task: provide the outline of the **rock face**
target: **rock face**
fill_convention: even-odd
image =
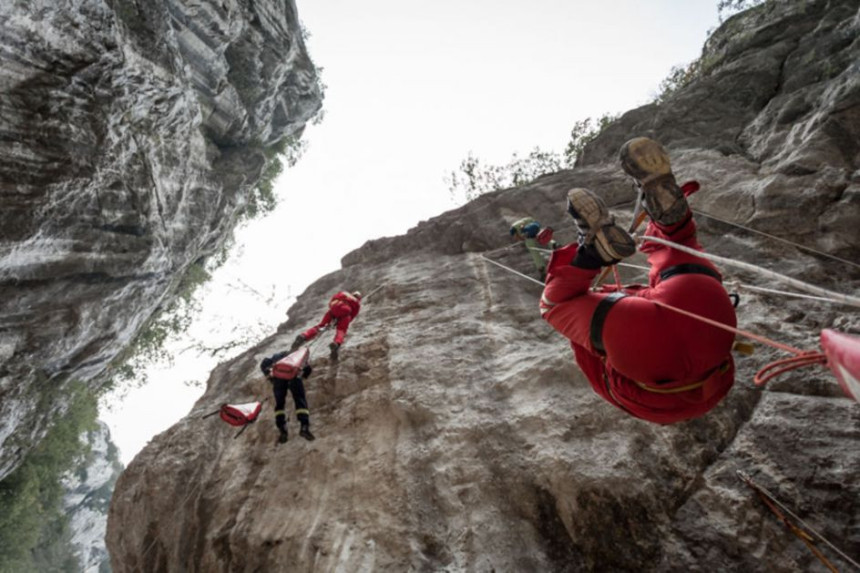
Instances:
[[[72,533],[71,544],[79,560],[81,571],[110,571],[108,553],[105,544],[105,535],[109,503],[115,482],[123,468],[119,460],[118,451],[111,441],[109,429],[104,423],[100,423],[98,429],[87,433],[85,439],[90,446],[90,451],[77,469],[66,477],[63,484],[65,489],[64,507],[70,521],[69,528]]]
[[[142,2],[131,0],[2,2],[0,16],[0,212],[0,478],[8,474],[63,407],[63,387],[69,380],[91,380],[118,354],[167,296],[188,265],[219,248],[232,229],[264,164],[263,148],[300,131],[322,102],[314,65],[307,57],[293,0],[161,0]],[[51,409],[37,407],[50,391]]]
[[[403,236],[372,241],[343,259],[343,269],[319,279],[298,299],[277,334],[212,372],[206,393],[185,419],[150,442],[118,479],[110,510],[107,539],[114,571],[764,571],[824,570],[803,544],[791,535],[734,473],[748,472],[849,555],[859,555],[860,406],[844,397],[826,370],[797,371],[761,390],[751,384],[755,370],[781,354],[762,346],[752,358],[738,358],[737,384],[723,403],[702,419],[661,427],[637,420],[598,399],[576,367],[566,341],[539,318],[540,287],[488,263],[485,256],[527,274],[533,271],[528,254],[507,244],[507,225],[526,213],[555,228],[560,241],[576,236],[564,209],[565,191],[575,185],[599,190],[626,223],[634,196],[615,158],[619,145],[630,136],[643,134],[667,141],[679,179],[697,178],[704,189],[691,199],[700,223],[700,238],[708,250],[855,295],[860,282],[858,268],[789,246],[778,238],[797,240],[852,261],[860,261],[858,145],[860,28],[856,0],[773,2],[729,20],[708,45],[709,73],[662,105],[631,110],[588,148],[581,167],[542,178],[527,186],[492,193],[418,226]],[[329,296],[341,288],[368,290],[384,287],[365,302],[336,363],[326,357],[327,336],[311,350],[315,372],[307,382],[315,442],[298,439],[293,415],[290,442],[279,446],[269,401],[260,421],[234,441],[234,429],[213,418],[199,419],[223,403],[263,399],[272,391],[257,369],[261,358],[289,346],[296,333],[322,316]],[[802,300],[744,293],[739,313],[741,327],[811,350],[822,327],[860,332],[857,312]],[[729,279],[781,288],[754,276],[725,269]],[[770,239],[713,219],[705,214],[777,234]]]

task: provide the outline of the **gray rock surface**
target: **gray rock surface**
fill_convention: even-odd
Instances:
[[[860,406],[843,396],[824,369],[797,371],[761,390],[751,383],[755,370],[782,354],[761,345],[753,358],[738,358],[737,384],[725,401],[704,418],[664,428],[631,418],[596,397],[575,365],[567,342],[540,319],[537,307],[541,287],[487,263],[484,255],[524,273],[534,272],[522,247],[508,248],[507,225],[526,214],[556,228],[559,240],[573,240],[574,230],[564,211],[565,191],[574,185],[600,190],[621,220],[628,221],[634,195],[615,158],[621,142],[634,135],[649,135],[667,141],[679,179],[697,178],[704,188],[692,198],[706,249],[857,296],[860,274],[856,268],[714,220],[705,213],[802,242],[852,261],[860,261],[858,175],[858,18],[856,1],[776,2],[729,20],[708,45],[709,73],[662,105],[633,109],[590,145],[580,168],[541,178],[530,185],[492,193],[417,226],[403,236],[372,241],[343,258],[343,269],[318,279],[299,299],[276,334],[212,372],[204,395],[185,419],[151,441],[119,478],[112,502],[107,535],[114,571],[824,571],[823,567],[734,474],[746,470],[850,555],[859,556]],[[272,391],[257,369],[261,358],[289,346],[298,331],[319,319],[330,295],[340,288],[368,290],[386,285],[364,305],[335,364],[326,357],[327,336],[312,352],[315,371],[307,383],[316,442],[298,440],[293,416],[290,442],[278,446],[270,403],[259,421],[235,441],[233,428],[200,416],[224,403],[263,399]],[[822,327],[860,333],[857,310],[791,299],[743,295],[740,326],[799,347],[814,349]],[[752,275],[726,270],[731,279],[779,287]]]
[[[69,528],[71,532],[71,544],[80,564],[80,571],[101,573],[110,571],[108,553],[105,542],[105,535],[108,509],[115,482],[123,469],[119,459],[118,451],[111,441],[110,432],[106,424],[99,423],[98,428],[85,434],[81,439],[89,444],[89,452],[74,471],[70,472],[63,480],[65,495],[63,505],[69,520]]]
[[[11,471],[64,407],[64,386],[71,380],[92,381],[128,343],[157,308],[169,298],[179,278],[191,263],[218,250],[230,233],[264,164],[263,147],[300,132],[322,103],[316,72],[306,53],[293,0],[201,0],[36,0],[0,2],[0,219],[0,479]]]

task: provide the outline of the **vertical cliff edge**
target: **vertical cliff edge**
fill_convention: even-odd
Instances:
[[[66,407],[68,387],[74,380],[90,384],[120,352],[159,306],[167,302],[188,265],[220,249],[249,198],[265,163],[264,150],[286,137],[297,137],[322,104],[316,71],[305,48],[293,0],[162,0],[142,2],[131,0],[32,1],[0,4],[0,232],[0,479],[10,473]]]
[[[403,236],[373,241],[343,258],[343,268],[318,280],[300,297],[275,335],[213,371],[205,393],[186,418],[152,440],[119,477],[111,504],[107,537],[113,571],[524,571],[649,570],[792,571],[822,568],[812,555],[734,475],[738,469],[753,475],[851,555],[860,554],[860,453],[860,410],[823,370],[799,371],[761,391],[751,384],[754,371],[778,353],[761,346],[752,358],[738,358],[737,384],[724,403],[700,420],[664,427],[633,419],[595,397],[576,366],[566,341],[541,321],[537,308],[541,288],[486,262],[484,255],[528,274],[531,261],[520,248],[507,249],[507,225],[526,214],[556,228],[560,240],[575,238],[563,208],[566,189],[576,185],[600,191],[622,220],[628,221],[634,195],[615,158],[620,144],[630,136],[647,135],[666,142],[679,180],[698,179],[704,188],[691,199],[694,210],[776,235],[769,239],[700,214],[701,240],[710,252],[752,263],[831,288],[858,294],[860,275],[856,268],[784,244],[782,237],[852,261],[860,261],[860,39],[860,18],[856,0],[774,1],[730,19],[714,35],[703,53],[703,75],[663,103],[629,111],[587,148],[577,169],[545,176],[528,185],[492,193],[421,224]],[[330,295],[340,287],[368,291],[381,284],[351,328],[339,362],[331,362],[319,346],[312,351],[315,372],[307,382],[315,442],[298,439],[293,415],[291,441],[279,446],[269,402],[261,420],[235,441],[230,426],[201,416],[224,403],[263,399],[272,391],[257,369],[260,358],[288,347],[296,333],[319,318]],[[799,347],[815,349],[821,328],[860,332],[857,312],[807,301],[746,294],[739,309],[740,325]],[[755,276],[726,270],[729,278],[773,287]]]

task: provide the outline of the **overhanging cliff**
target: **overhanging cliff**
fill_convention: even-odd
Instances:
[[[0,243],[0,478],[8,474],[63,410],[69,381],[92,381],[129,342],[158,307],[168,301],[179,278],[190,264],[218,249],[230,234],[264,167],[264,149],[288,136],[297,136],[320,107],[322,97],[314,66],[306,53],[294,1],[78,0],[74,1],[3,2],[0,8]]]
[[[860,23],[855,0],[770,3],[729,20],[714,36],[704,57],[712,58],[704,75],[663,104],[630,111],[587,148],[581,166],[513,189],[492,193],[417,226],[406,235],[373,241],[343,258],[343,269],[321,278],[299,297],[277,334],[212,372],[204,395],[185,419],[152,440],[119,478],[111,505],[107,539],[114,571],[355,571],[812,570],[818,562],[734,475],[737,469],[753,474],[851,555],[859,552],[860,407],[845,398],[825,371],[798,372],[762,391],[752,386],[752,373],[777,353],[761,347],[753,358],[740,359],[736,386],[722,405],[700,420],[664,427],[635,420],[598,399],[577,369],[567,343],[538,317],[540,287],[486,263],[482,254],[529,274],[530,258],[520,249],[506,249],[508,224],[526,214],[558,229],[558,239],[574,239],[564,208],[565,191],[576,185],[600,191],[622,219],[628,221],[634,195],[615,158],[622,141],[639,134],[666,141],[680,180],[698,178],[704,189],[691,199],[694,209],[859,261],[860,184],[858,146]],[[307,383],[316,442],[296,439],[279,446],[270,410],[237,441],[221,421],[199,418],[224,403],[266,398],[272,391],[257,369],[260,358],[289,346],[297,331],[319,318],[331,293],[341,288],[369,290],[384,285],[363,307],[336,364],[314,348],[315,372]],[[856,295],[860,271],[700,215],[701,239],[708,250]],[[741,325],[798,347],[814,348],[821,328],[860,331],[858,313],[804,301],[746,295],[739,310]],[[757,278],[728,271],[729,277],[753,283]]]

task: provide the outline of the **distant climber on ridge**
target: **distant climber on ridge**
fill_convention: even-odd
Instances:
[[[650,267],[649,284],[623,288],[623,292],[610,285],[597,294],[588,290],[601,267],[612,265],[635,253],[636,243],[629,233],[616,224],[603,200],[589,190],[574,188],[568,192],[568,209],[581,233],[578,241],[553,252],[548,268],[548,279],[539,305],[543,318],[570,340],[576,360],[595,392],[610,403],[636,417],[656,423],[667,424],[702,416],[722,400],[734,383],[734,364],[731,356],[734,334],[654,304],[652,299],[733,327],[737,324],[733,304],[721,283],[722,277],[711,261],[653,242],[644,242],[640,250],[648,255]],[[635,138],[622,145],[620,156],[623,170],[637,181],[643,205],[651,220],[645,233],[702,251],[696,237],[696,226],[683,191],[677,186],[666,152],[658,142],[645,138]]]
[[[360,312],[362,294],[358,291],[353,292],[341,291],[332,296],[329,302],[329,309],[318,324],[298,335],[294,341],[291,350],[297,350],[303,343],[314,339],[322,329],[328,326],[334,319],[336,326],[336,333],[333,341],[329,346],[332,360],[337,360],[339,348],[343,344],[349,325]]]
[[[285,405],[286,395],[288,390],[292,391],[296,412],[296,416],[300,423],[300,436],[310,441],[315,439],[309,428],[310,423],[309,412],[303,381],[311,374],[312,368],[309,363],[309,352],[306,348],[293,352],[281,352],[263,359],[260,365],[262,372],[272,384],[275,401],[275,424],[279,431],[279,442],[283,443],[288,440],[287,421]]]
[[[554,250],[557,246],[556,242],[552,240],[553,229],[549,227],[541,229],[540,224],[531,217],[525,217],[513,223],[510,229],[510,235],[519,241],[523,241],[526,248],[532,258],[536,269],[541,280],[544,280],[546,268],[549,258],[549,254],[542,251],[546,250]]]

